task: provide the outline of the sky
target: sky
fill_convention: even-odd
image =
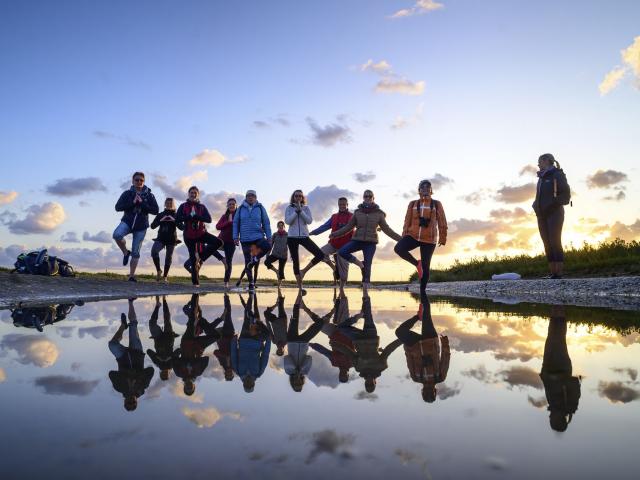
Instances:
[[[531,206],[537,156],[550,151],[562,165],[572,189],[573,206],[567,208],[563,240],[567,246],[616,238],[640,239],[640,222],[637,157],[640,148],[640,3],[584,1],[351,1],[313,2],[222,1],[2,2],[0,6],[0,163],[0,265],[10,266],[20,251],[45,247],[84,270],[122,271],[121,258],[110,237],[120,218],[113,206],[135,170],[142,170],[160,203],[167,195],[183,199],[190,184],[198,185],[215,221],[223,213],[226,199],[254,188],[275,222],[283,217],[283,205],[296,187],[306,191],[315,224],[327,220],[342,193],[355,209],[365,188],[372,189],[392,228],[400,232],[406,208],[422,178],[433,180],[435,198],[443,203],[449,225],[448,245],[436,249],[432,265],[440,268],[473,257],[542,252]],[[413,268],[395,256],[388,238],[382,234],[373,271],[373,280],[403,280]],[[143,248],[142,269],[150,270],[151,231]],[[331,278],[326,266],[312,270],[310,278]],[[211,265],[204,272],[219,276],[222,267]],[[176,262],[187,258],[183,246],[176,251]]]

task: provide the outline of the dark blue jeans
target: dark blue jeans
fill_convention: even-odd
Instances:
[[[264,238],[258,240],[247,242],[241,242],[242,250],[244,257],[245,265],[251,261],[251,255],[250,250],[252,245],[256,245],[261,249],[261,253],[257,257],[258,260],[264,256],[270,251],[271,247],[270,243]],[[257,276],[258,264],[256,264],[254,268],[255,272],[252,273],[252,269],[247,269],[246,273],[249,283],[255,283],[254,273],[256,278]]]
[[[539,231],[544,245],[545,252],[548,262],[563,262],[564,258],[561,237],[564,218],[564,207],[558,206],[551,211],[543,215],[537,217]]]
[[[343,258],[350,262],[350,254],[351,254],[357,251],[362,251],[364,258],[364,268],[363,283],[370,283],[372,261],[376,250],[377,244],[372,242],[368,242],[356,240],[351,240],[351,241],[338,250],[338,254]]]

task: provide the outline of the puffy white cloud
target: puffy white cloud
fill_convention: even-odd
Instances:
[[[0,342],[0,348],[4,351],[14,350],[18,356],[18,362],[24,364],[31,364],[43,368],[51,367],[57,360],[59,353],[57,346],[50,340],[44,337],[37,335],[8,334],[4,336]]]
[[[66,220],[66,214],[62,205],[56,202],[47,202],[40,205],[32,205],[26,209],[27,213],[26,217],[20,220],[13,214],[5,215],[2,222],[7,226],[12,233],[17,234],[50,233]]]
[[[98,191],[106,192],[107,188],[99,177],[85,177],[83,178],[64,178],[56,180],[54,183],[46,187],[46,192],[53,195],[67,197],[76,196]]]
[[[598,387],[598,391],[600,396],[608,399],[612,403],[623,403],[623,404],[631,402],[640,398],[640,391],[630,387],[619,381],[610,382],[600,381]]]
[[[217,150],[213,149],[204,149],[204,150],[195,155],[189,162],[190,165],[195,166],[208,166],[219,167],[226,163],[241,163],[247,160],[247,156],[237,156],[230,159]]]
[[[182,201],[187,198],[187,190],[193,185],[198,182],[207,181],[208,177],[208,170],[200,170],[192,173],[192,174],[180,177],[172,183],[170,183],[165,175],[157,174],[153,174],[152,177],[153,185],[159,189],[168,197],[174,198],[178,204]],[[158,202],[161,203],[161,199],[157,198]]]
[[[84,241],[88,241],[100,243],[104,243],[108,244],[112,242],[112,235],[105,231],[101,231],[95,234],[90,234],[89,232],[85,231],[82,238]]]
[[[640,36],[637,36],[631,45],[621,51],[621,58],[623,65],[622,67],[618,66],[614,68],[606,74],[603,80],[598,87],[601,95],[605,95],[617,87],[621,81],[628,73],[635,76],[636,84],[640,86]]]
[[[622,182],[628,181],[628,176],[623,172],[613,170],[609,169],[610,170],[598,170],[592,174],[587,176],[587,185],[589,189],[600,188],[608,188],[612,186],[620,184]]]
[[[81,241],[76,232],[70,231],[64,234],[60,237],[60,241],[66,243],[80,243]]]
[[[360,66],[360,71],[370,71],[379,74],[384,74],[391,71],[391,66],[386,60],[382,60],[378,62],[374,62],[371,58],[368,61]]]
[[[195,408],[184,407],[182,410],[183,415],[186,417],[199,428],[211,428],[224,417],[231,418],[235,420],[242,420],[243,418],[238,412],[219,412],[215,407]]]
[[[18,194],[16,191],[0,191],[0,205],[8,204],[11,203],[17,198]]]
[[[327,148],[332,147],[339,143],[347,143],[351,142],[351,130],[347,124],[343,121],[339,121],[335,123],[331,123],[321,127],[313,118],[309,117],[305,120],[311,130],[311,143]]]
[[[223,214],[226,210],[226,206],[228,199],[232,198],[236,199],[237,204],[240,205],[244,199],[243,195],[239,193],[234,193],[223,191],[205,194],[201,197],[201,201],[206,205],[213,217],[216,217]],[[214,218],[214,224],[217,220]]]
[[[314,217],[314,221],[324,221],[327,216],[335,210],[337,212],[337,203],[339,197],[354,198],[356,193],[346,189],[341,189],[334,184],[327,186],[318,186],[309,192],[307,194],[307,201],[311,209]]]
[[[52,395],[60,395],[87,396],[92,392],[98,384],[100,380],[91,380],[91,381],[64,375],[53,375],[40,377],[35,379],[35,386],[43,388],[45,394]]]
[[[611,239],[619,238],[623,240],[628,241],[636,240],[640,239],[640,219],[637,219],[634,223],[627,225],[622,223],[618,221],[613,224],[610,228],[610,232],[609,237]]]
[[[497,190],[496,194],[494,196],[495,200],[504,203],[520,203],[534,198],[536,190],[536,183],[529,183],[517,186],[504,186]]]
[[[357,182],[362,183],[366,183],[375,179],[376,178],[376,174],[372,171],[368,171],[361,173],[357,172],[353,174],[353,177]]]
[[[406,78],[390,77],[392,76],[383,78],[376,83],[375,91],[379,93],[395,93],[413,96],[422,95],[425,87],[425,81],[420,81],[414,82]]]
[[[411,7],[400,9],[393,14],[388,18],[395,19],[406,18],[411,16],[424,14],[444,8],[444,4],[436,2],[435,0],[417,0],[415,4]]]
[[[605,95],[618,86],[619,83],[626,74],[626,69],[617,67],[612,70],[605,75],[605,77],[598,87],[600,93],[603,97]]]

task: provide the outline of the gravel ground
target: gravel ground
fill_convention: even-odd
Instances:
[[[482,281],[449,282],[429,284],[427,291],[431,294],[445,296],[483,298],[505,303],[517,303],[522,302],[571,305],[591,307],[600,307],[640,311],[640,277],[614,277],[610,278],[595,278],[552,280]],[[131,296],[141,296],[219,292],[225,291],[221,283],[203,283],[199,289],[186,284],[165,284],[153,282],[132,283],[118,280],[104,279],[50,277],[12,274],[0,271],[0,309],[14,307],[21,304],[50,304],[62,302],[93,301],[127,298]],[[406,290],[418,293],[418,284],[405,285],[375,285],[376,289]]]

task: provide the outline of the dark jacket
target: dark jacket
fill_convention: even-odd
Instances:
[[[562,169],[553,167],[543,172],[538,172],[538,181],[536,191],[536,196],[532,206],[537,216],[543,216],[553,212],[554,210],[563,206],[569,204],[571,196],[569,186],[565,174]]]
[[[151,229],[159,228],[157,237],[152,240],[158,241],[166,245],[176,245],[182,242],[177,237],[177,229],[183,230],[185,226],[176,222],[176,211],[168,210],[166,209],[157,215],[151,224]],[[166,217],[170,217],[174,220],[168,220],[160,221]]]
[[[115,205],[115,210],[119,212],[124,212],[121,221],[125,223],[130,227],[131,231],[138,231],[147,229],[149,227],[148,214],[156,214],[160,211],[155,198],[150,189],[145,185],[139,193],[133,185],[130,189],[123,192]],[[137,204],[133,202],[137,194],[142,198],[142,202]]]
[[[233,220],[236,212],[234,211],[231,215],[231,220],[229,220],[229,214],[225,212],[220,218],[215,227],[221,232],[217,237],[225,243],[233,243]]]
[[[184,238],[187,239],[194,240],[202,237],[206,232],[206,228],[205,223],[211,223],[212,219],[210,214],[205,205],[199,202],[195,202],[187,201],[180,205],[177,211],[176,221],[180,224],[184,224]]]
[[[150,367],[144,368],[144,353],[141,351],[127,348],[127,353],[118,359],[118,371],[109,371],[109,377],[115,390],[119,392],[126,397],[132,395],[140,397],[148,387],[154,374],[154,368]]]

